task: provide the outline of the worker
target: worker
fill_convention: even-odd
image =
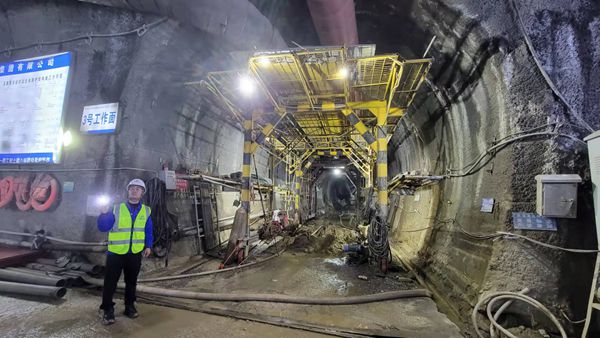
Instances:
[[[127,186],[128,202],[113,205],[112,212],[108,203],[102,207],[96,224],[100,232],[108,232],[108,250],[106,258],[106,265],[104,283],[102,295],[102,303],[100,307],[103,312],[103,324],[108,325],[115,323],[113,296],[122,270],[124,274],[125,288],[124,302],[125,306],[123,314],[131,319],[139,316],[134,304],[136,297],[136,284],[141,265],[142,257],[150,257],[153,240],[151,211],[149,207],[141,203],[142,197],[146,191],[145,183],[140,179],[133,179]]]

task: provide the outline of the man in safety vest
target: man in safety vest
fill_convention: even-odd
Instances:
[[[153,241],[151,211],[149,207],[141,203],[142,197],[146,190],[145,183],[140,179],[134,179],[127,185],[128,199],[126,203],[115,204],[111,212],[109,205],[103,207],[97,221],[98,229],[103,232],[108,232],[108,250],[106,260],[106,267],[102,299],[102,303],[100,307],[104,312],[102,321],[106,325],[113,324],[115,321],[113,296],[122,270],[124,274],[125,286],[125,306],[124,315],[130,318],[138,318],[138,313],[134,305],[137,279],[140,270],[142,257],[148,257],[151,253],[151,249]]]

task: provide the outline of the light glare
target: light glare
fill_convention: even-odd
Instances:
[[[269,58],[265,57],[262,57],[258,59],[258,63],[262,66],[264,67],[269,66],[271,62],[270,62]]]
[[[110,198],[106,195],[102,195],[98,197],[96,203],[100,206],[105,206],[109,204],[110,200]]]
[[[255,91],[255,84],[253,80],[250,77],[246,76],[242,76],[239,81],[239,89],[242,94],[247,97],[252,95]]]
[[[62,142],[65,147],[69,146],[72,142],[72,135],[70,130],[65,131],[62,138]]]

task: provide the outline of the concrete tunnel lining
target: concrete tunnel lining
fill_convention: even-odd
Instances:
[[[123,133],[102,137],[79,136],[79,141],[89,146],[68,150],[61,165],[36,169],[79,169],[93,167],[132,167],[155,170],[157,157],[179,168],[197,167],[213,174],[224,174],[241,170],[243,136],[234,123],[224,118],[226,112],[212,101],[180,85],[213,70],[226,69],[238,62],[235,53],[241,50],[286,48],[290,41],[309,41],[318,35],[313,32],[292,32],[284,25],[294,21],[276,17],[290,8],[283,6],[267,12],[269,4],[259,1],[218,1],[145,2],[109,0],[45,2],[32,0],[0,4],[0,47],[16,46],[94,32],[131,30],[162,16],[170,19],[141,37],[130,36],[117,39],[94,39],[91,44],[79,42],[2,54],[0,62],[71,49],[76,55],[64,124],[76,130],[83,105],[117,101],[123,105],[122,130],[141,128],[145,133],[133,134]],[[549,87],[526,44],[511,4],[500,1],[461,1],[450,4],[432,0],[410,0],[402,6],[391,0],[373,2],[358,0],[354,2],[360,43],[376,43],[379,52],[399,52],[406,57],[420,57],[431,37],[437,36],[429,55],[435,58],[427,85],[423,85],[412,106],[393,134],[388,153],[389,177],[412,170],[440,174],[467,166],[495,140],[556,122],[548,128],[581,139],[588,134],[581,121],[600,129],[600,82],[595,75],[600,71],[600,7],[590,1],[536,1],[516,5],[542,66],[572,108],[570,112]],[[594,257],[557,252],[516,241],[474,241],[464,238],[459,230],[485,234],[510,229],[512,211],[535,212],[535,175],[543,173],[576,173],[585,178],[590,176],[585,146],[564,137],[540,137],[517,142],[495,153],[482,169],[465,177],[449,179],[411,195],[396,195],[389,204],[396,205],[390,237],[393,252],[402,254],[440,298],[442,308],[454,322],[465,324],[465,317],[482,293],[494,290],[519,290],[526,286],[532,289],[531,295],[558,313],[560,308],[576,320],[585,317]],[[82,201],[97,191],[119,191],[132,172],[67,172],[54,174],[60,180],[75,182],[75,192],[62,194],[58,210],[47,214],[24,213],[3,208],[0,229],[35,231],[42,228],[57,237],[96,242],[104,239],[94,230],[95,218],[81,214]],[[528,233],[532,238],[564,247],[595,248],[594,212],[589,178],[579,188],[578,219],[559,219],[557,233]],[[267,153],[257,153],[259,174],[267,176],[271,169]],[[182,222],[193,222],[185,203],[173,202]],[[482,198],[495,197],[494,214],[479,212]],[[178,255],[190,255],[197,250],[190,240],[175,249]],[[532,311],[522,305],[513,311],[524,316]],[[280,168],[275,168],[277,182],[286,182]],[[101,262],[101,255],[89,255],[92,261]],[[405,232],[428,227],[424,232]],[[152,174],[139,173],[145,180]]]

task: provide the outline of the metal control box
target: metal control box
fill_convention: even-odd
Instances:
[[[161,170],[159,173],[159,179],[163,181],[165,184],[167,190],[176,190],[177,184],[176,175],[175,171],[167,170]]]
[[[588,143],[588,152],[590,168],[590,172],[593,190],[593,197],[595,213],[595,217],[597,229],[597,235],[599,239],[599,245],[600,243],[600,221],[600,189],[597,188],[600,184],[600,131],[597,131],[583,139]]]
[[[554,175],[537,175],[535,178],[537,182],[537,196],[536,211],[540,216],[559,218],[576,218],[577,214],[577,191],[578,185],[581,181],[581,176],[574,174],[556,174]]]

